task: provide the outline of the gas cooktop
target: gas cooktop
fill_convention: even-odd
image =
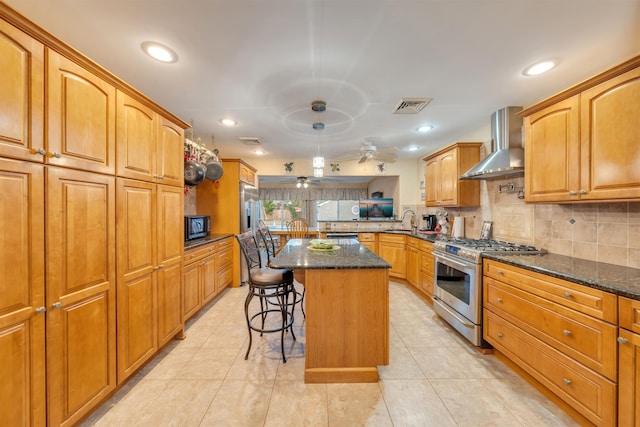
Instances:
[[[477,262],[481,261],[482,252],[491,252],[497,254],[541,254],[546,252],[546,250],[530,245],[519,244],[494,240],[479,239],[459,238],[448,238],[444,237],[434,242],[433,247],[435,252],[442,252]]]

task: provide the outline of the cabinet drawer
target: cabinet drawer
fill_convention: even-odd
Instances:
[[[428,241],[421,240],[420,239],[418,248],[422,251],[428,253],[432,253],[433,249],[433,243]]]
[[[494,313],[484,310],[484,338],[528,373],[596,425],[616,425],[616,402],[617,388],[616,384],[599,375],[518,328]]]
[[[213,243],[202,246],[184,252],[184,264],[187,265],[194,262],[199,260],[206,256],[212,254],[216,249],[215,243]]]
[[[434,269],[434,258],[432,254],[429,254],[421,253],[421,268],[424,272],[429,274],[433,277]]]
[[[484,283],[484,293],[485,308],[496,313],[547,344],[613,380],[616,379],[617,343],[616,345],[617,327],[536,296],[487,277]]]
[[[217,276],[217,292],[219,292],[223,289],[231,285],[233,277],[232,270],[230,266],[218,271]]]
[[[421,242],[417,239],[412,237],[408,237],[410,238],[407,238],[407,246],[412,248],[419,249],[420,243]]]
[[[215,253],[216,261],[216,267],[218,270],[231,264],[233,259],[231,247],[224,247],[220,250]]]
[[[375,233],[359,233],[358,236],[358,241],[361,242],[375,242]]]
[[[380,242],[389,243],[406,244],[406,236],[402,235],[390,234],[388,234],[383,233],[379,235],[379,240]]]
[[[640,300],[634,300],[624,297],[619,297],[618,301],[619,303],[619,326],[628,330],[638,333],[640,333]]]
[[[491,260],[484,260],[484,275],[495,279],[559,304],[613,324],[617,324],[617,299],[616,295],[592,288],[516,267]]]

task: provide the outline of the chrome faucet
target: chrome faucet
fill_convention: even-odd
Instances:
[[[416,215],[414,211],[410,209],[406,209],[402,214],[401,219],[401,223],[403,224],[407,213],[411,213],[412,217],[411,215],[410,225],[412,233],[416,233],[417,229],[416,220],[415,222],[416,216]]]

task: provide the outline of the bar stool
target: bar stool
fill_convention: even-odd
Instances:
[[[267,255],[267,265],[270,263],[271,259],[275,257],[279,250],[275,246],[274,241],[268,228],[265,226],[258,229],[258,233],[265,248],[265,251]],[[302,293],[295,288],[295,298],[292,304],[300,303],[301,310],[304,318],[306,315],[304,308],[304,298],[306,290],[304,286],[304,272],[303,270],[293,270],[294,278],[297,281],[303,286]]]
[[[284,334],[288,329],[295,341],[296,338],[292,328],[294,318],[295,300],[295,290],[292,270],[274,269],[262,266],[260,256],[260,249],[254,234],[250,231],[235,236],[245,257],[248,274],[248,292],[245,302],[244,307],[249,336],[249,343],[245,358],[247,360],[252,344],[252,331],[263,333],[280,332],[281,336],[281,348],[283,363],[287,363],[284,351]],[[265,321],[269,313],[280,313],[281,318],[280,327],[265,327]],[[258,312],[250,314],[249,309],[250,303],[254,297],[259,298],[260,308]],[[292,302],[288,301],[291,295]]]

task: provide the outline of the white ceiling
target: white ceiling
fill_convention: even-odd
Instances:
[[[211,148],[219,148],[221,157],[239,157],[251,161],[255,147],[240,143],[238,137],[257,137],[268,157],[298,159],[320,152],[329,159],[359,158],[359,147],[369,137],[381,152],[404,158],[421,157],[488,123],[492,111],[508,105],[530,105],[640,53],[640,0],[203,0],[4,0],[7,4],[115,74],[187,122],[194,122],[195,133]],[[176,64],[161,64],[142,54],[140,44],[150,39],[172,47],[180,56]],[[402,97],[430,97],[434,100],[418,115],[391,114]],[[523,68],[545,57],[559,59],[559,67],[544,75],[525,78]],[[314,98],[327,101],[327,112],[313,113],[309,105]],[[436,126],[432,132],[420,136],[415,130],[421,123]],[[228,129],[218,122],[225,117],[235,118],[239,125]],[[325,122],[326,130],[318,132],[310,126],[317,121]],[[403,150],[413,143],[421,148],[412,154]]]

